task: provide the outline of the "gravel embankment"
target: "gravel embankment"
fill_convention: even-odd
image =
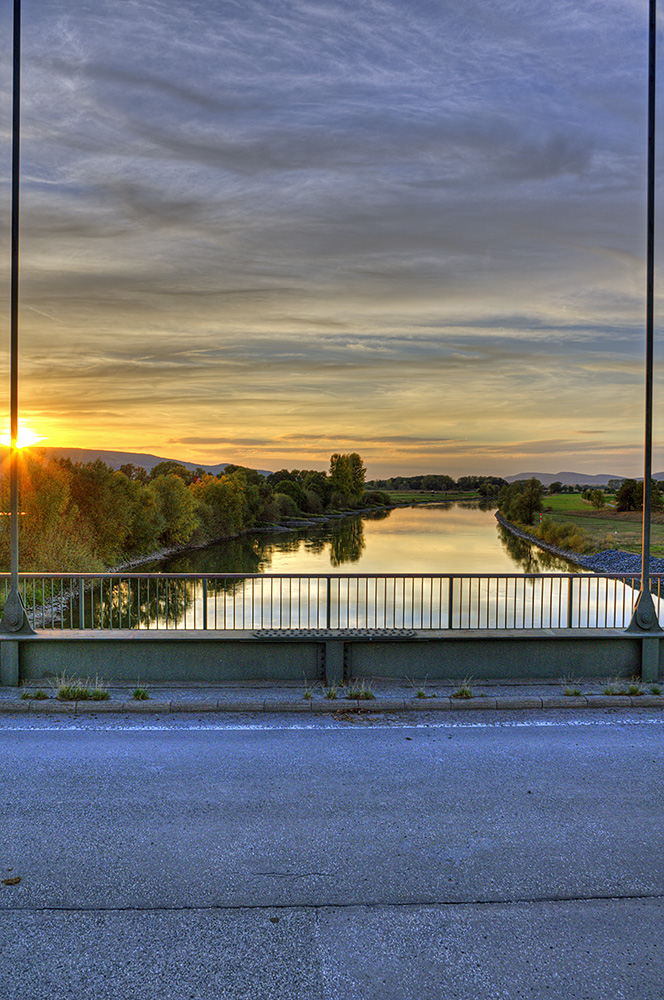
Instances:
[[[604,551],[591,555],[583,555],[570,550],[565,550],[547,543],[535,536],[518,528],[496,511],[495,515],[498,521],[508,530],[517,536],[523,538],[556,555],[560,556],[596,573],[619,574],[640,574],[641,566],[641,555],[613,549]],[[651,558],[651,570],[653,574],[664,573],[664,559]]]

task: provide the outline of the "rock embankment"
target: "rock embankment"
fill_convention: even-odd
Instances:
[[[565,550],[550,544],[514,525],[505,519],[497,510],[495,514],[497,521],[513,534],[535,544],[539,547],[554,554],[573,562],[595,573],[620,574],[640,574],[641,566],[641,555],[613,549],[604,551],[591,555],[585,555],[569,550]],[[651,570],[653,574],[664,573],[664,559],[651,558]]]

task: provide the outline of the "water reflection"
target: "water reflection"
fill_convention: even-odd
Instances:
[[[494,519],[495,502],[483,501],[438,504],[380,512],[368,517],[351,517],[330,521],[318,527],[290,532],[252,533],[198,550],[179,553],[164,560],[139,567],[149,572],[194,573],[323,573],[342,570],[373,573],[408,573],[563,572],[578,571],[578,567],[508,533]]]

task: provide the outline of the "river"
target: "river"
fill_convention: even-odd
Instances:
[[[496,522],[494,508],[467,502],[400,508],[367,516],[349,517],[329,522],[320,527],[285,532],[251,533],[197,550],[190,550],[141,566],[141,570],[180,573],[318,573],[341,572],[376,573],[541,573],[582,571],[577,565],[548,553],[508,532]]]

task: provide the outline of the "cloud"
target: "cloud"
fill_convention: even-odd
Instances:
[[[497,472],[527,431],[546,457],[549,439],[591,463],[580,426],[601,461],[609,439],[626,455],[640,441],[643,325],[643,173],[645,149],[645,13],[635,0],[562,0],[554,8],[540,0],[443,4],[340,0],[133,0],[124,4],[35,1],[24,16],[21,405],[65,435],[87,435],[100,446],[130,448],[137,434],[155,450],[177,440],[194,460],[202,449],[233,448],[235,461],[257,448],[296,459],[298,447],[321,456],[339,440],[345,449],[372,448],[381,464],[492,461]],[[2,120],[8,122],[9,31],[0,58]],[[8,206],[8,161],[0,161],[0,193]],[[7,226],[0,247],[7,260]]]

